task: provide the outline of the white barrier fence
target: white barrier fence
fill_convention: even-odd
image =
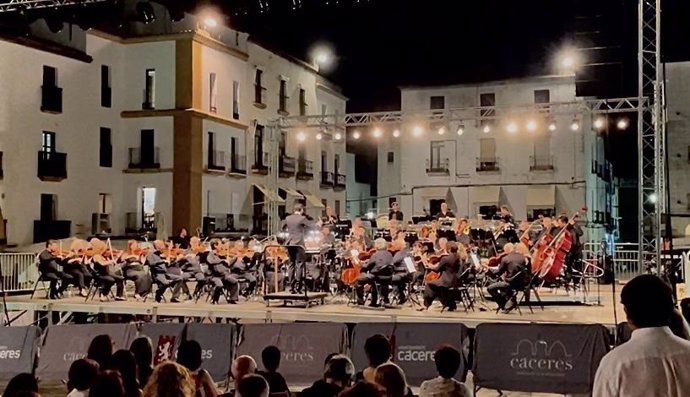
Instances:
[[[38,270],[36,264],[36,254],[32,253],[0,253],[0,269],[4,283],[4,288],[6,292],[29,292],[33,289],[38,277]]]
[[[606,251],[611,256],[615,269],[616,279],[621,280],[629,280],[637,275],[642,274],[647,270],[640,265],[639,258],[638,243],[616,243],[613,248]],[[602,253],[600,243],[596,242],[586,242],[583,252],[583,259],[595,261],[601,257]]]

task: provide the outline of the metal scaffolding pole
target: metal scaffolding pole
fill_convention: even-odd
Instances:
[[[280,222],[278,207],[279,203],[273,198],[278,197],[279,179],[279,168],[280,156],[279,143],[281,130],[278,121],[273,121],[267,124],[268,142],[268,164],[267,189],[272,195],[272,197],[265,197],[264,200],[268,205],[267,216],[267,230],[269,236],[275,235],[279,232]]]

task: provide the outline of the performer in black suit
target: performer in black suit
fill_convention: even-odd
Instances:
[[[441,208],[440,212],[436,215],[436,219],[449,218],[455,218],[455,216],[453,212],[449,210],[448,205],[446,202],[442,202],[444,203],[441,203]]]
[[[371,302],[370,306],[374,307],[378,306],[378,292],[373,284],[377,281],[381,281],[383,277],[391,280],[393,275],[393,256],[387,249],[389,244],[385,239],[380,238],[375,240],[374,245],[376,251],[361,269],[361,273],[356,283],[357,305],[364,305],[364,287],[367,283],[372,285],[371,292]],[[384,295],[384,304],[388,298],[388,291],[381,291]]]
[[[522,288],[529,282],[530,274],[527,259],[524,255],[516,251],[515,246],[511,243],[507,243],[504,247],[505,254],[497,268],[489,269],[503,279],[488,286],[487,291],[497,303],[499,308],[503,310],[510,310],[518,305],[514,297],[509,306],[506,306],[509,296],[513,295],[513,291],[517,288]]]
[[[305,244],[304,237],[308,230],[314,223],[304,214],[304,210],[302,204],[296,203],[294,207],[294,212],[283,221],[282,228],[287,231],[288,237],[285,244],[287,247],[290,260],[288,267],[288,282],[291,289],[291,293],[299,293],[303,286],[303,278],[305,250]]]
[[[401,222],[403,221],[404,217],[403,213],[400,210],[400,204],[397,202],[393,202],[390,209],[388,219],[391,220],[395,220]]]
[[[232,274],[232,267],[237,257],[233,258],[224,258],[219,252],[221,245],[221,241],[217,239],[213,239],[210,243],[212,251],[207,254],[206,261],[209,266],[209,270],[211,274],[211,281],[214,286],[214,291],[212,297],[212,303],[218,304],[223,288],[227,290],[229,297],[228,299],[230,304],[236,304],[239,298],[239,284],[236,276]]]
[[[174,291],[179,290],[179,286],[183,281],[182,276],[168,272],[169,260],[163,257],[163,254],[167,249],[166,245],[163,241],[157,240],[153,242],[154,250],[147,255],[146,260],[152,275],[155,281],[159,286],[156,291],[155,296],[156,302],[160,302],[166,289],[172,287]],[[178,296],[173,296],[171,302],[179,302]]]
[[[64,273],[59,269],[59,265],[63,260],[55,254],[58,254],[58,243],[54,240],[48,240],[46,243],[46,248],[40,253],[38,258],[39,264],[38,263],[39,269],[44,279],[49,280],[49,299],[57,299],[67,286],[70,283],[74,283],[74,277],[69,274]],[[58,290],[58,281],[62,282],[60,287]]]
[[[423,307],[417,310],[425,310],[429,308],[434,300],[438,298],[441,302],[449,311],[453,311],[457,308],[454,301],[448,297],[448,289],[456,286],[458,279],[458,275],[460,268],[461,257],[459,251],[459,245],[455,242],[447,242],[447,246],[448,253],[442,257],[437,265],[429,265],[428,269],[442,274],[438,279],[427,283],[424,293],[424,302]]]

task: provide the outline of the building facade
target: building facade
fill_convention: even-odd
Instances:
[[[439,211],[442,202],[446,202],[456,215],[476,219],[477,214],[491,217],[501,205],[507,205],[517,219],[534,219],[541,215],[572,214],[586,207],[588,212],[582,215],[596,240],[604,230],[604,224],[613,211],[610,197],[607,204],[607,194],[612,194],[611,166],[604,160],[603,141],[593,130],[591,114],[558,114],[548,104],[577,102],[573,76],[531,78],[466,85],[435,87],[409,87],[401,89],[403,120],[396,137],[390,135],[378,143],[378,212],[386,212],[392,201],[399,201],[407,221],[413,215],[426,211],[433,215]],[[467,120],[436,123],[416,120],[414,115],[423,112],[441,117],[450,109],[466,109]],[[522,109],[534,106],[535,111],[512,113],[511,109]]]
[[[326,204],[345,214],[345,144],[331,139],[299,141],[295,130],[284,131],[281,146],[280,192],[266,192],[267,169],[260,130],[276,118],[324,111],[344,113],[346,100],[337,89],[318,75],[317,69],[299,60],[272,51],[249,39],[247,35],[219,25],[215,31],[200,29],[196,18],[188,14],[183,21],[146,25],[139,36],[124,38],[93,30],[85,32],[73,25],[48,43],[49,35],[42,19],[31,26],[44,38],[30,43],[0,42],[0,190],[0,218],[6,226],[0,229],[0,241],[19,244],[76,234],[87,235],[108,231],[115,236],[154,229],[169,234],[183,226],[193,231],[214,224],[217,230],[266,231],[261,221],[265,197],[291,203],[287,196],[307,203],[309,209],[318,215]],[[322,181],[321,172],[341,175],[339,180],[334,176]]]

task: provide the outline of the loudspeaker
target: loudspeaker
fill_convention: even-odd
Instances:
[[[202,232],[204,236],[209,236],[215,232],[216,228],[216,221],[215,217],[205,217],[203,218],[202,227]]]
[[[610,284],[614,282],[614,270],[613,266],[614,266],[611,256],[605,255],[603,259],[599,258],[597,265],[603,269],[603,276],[599,278],[599,284]]]

